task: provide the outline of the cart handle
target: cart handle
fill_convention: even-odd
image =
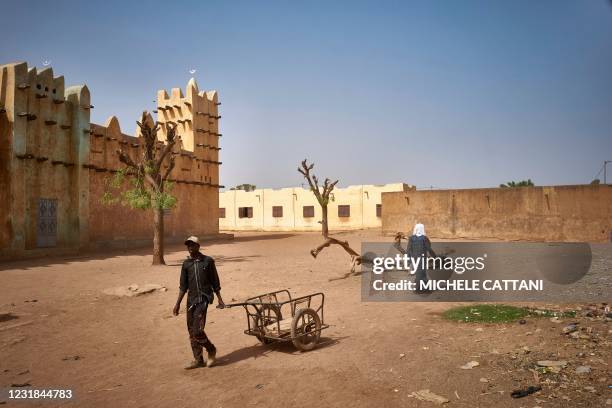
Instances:
[[[252,302],[241,302],[239,303],[233,303],[227,304],[227,303],[222,307],[221,308],[218,304],[216,308],[220,309],[236,307],[252,305],[256,306],[261,305],[275,304],[276,303],[272,303]]]

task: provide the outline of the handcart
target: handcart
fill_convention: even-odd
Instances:
[[[291,341],[296,348],[302,351],[308,351],[315,348],[320,338],[321,331],[329,327],[324,321],[324,294],[320,292],[296,298],[292,298],[289,290],[281,290],[256,296],[239,303],[226,304],[225,308],[241,306],[246,310],[248,328],[244,330],[245,334],[254,336],[264,344],[276,342],[286,342]]]

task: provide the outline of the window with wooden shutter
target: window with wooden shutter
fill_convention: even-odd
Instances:
[[[226,209],[224,208],[219,208],[219,218],[225,218],[226,216]]]
[[[382,204],[376,204],[376,217],[380,218],[382,215]]]
[[[276,218],[284,217],[283,216],[283,207],[281,206],[273,206],[272,209],[272,216]]]
[[[338,217],[350,217],[350,205],[338,205]]]
[[[303,206],[303,217],[306,218],[310,218],[314,217],[314,212],[315,214],[314,207],[315,206]]]
[[[239,207],[239,218],[252,218],[253,216],[253,207]]]

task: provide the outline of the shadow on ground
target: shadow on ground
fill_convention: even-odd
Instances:
[[[288,233],[273,233],[271,234],[244,236],[235,237],[230,243],[235,243],[266,240],[282,239],[289,238],[297,235],[296,234]]]
[[[260,255],[238,256],[226,256],[218,255],[214,257],[214,261],[217,266],[226,264],[227,263],[243,262],[252,261],[252,258],[257,258],[261,257]],[[182,262],[177,263],[167,263],[166,266],[182,266]]]
[[[0,271],[7,270],[26,270],[48,266],[108,259],[121,256],[147,256],[152,257],[152,250],[150,246],[145,247],[127,248],[115,248],[88,250],[78,254],[72,255],[55,255],[38,258],[33,258],[29,259],[0,261]],[[289,238],[298,235],[289,233],[271,233],[267,234],[259,234],[237,237],[230,239],[216,239],[206,240],[202,242],[202,247],[205,253],[207,248],[219,245],[224,245],[256,241],[264,241]],[[166,244],[165,256],[167,259],[178,253],[182,252],[186,254],[185,246],[180,243]],[[246,261],[248,257],[239,257],[215,257],[215,260],[220,264],[224,262],[241,262]],[[180,264],[174,263],[170,263],[165,266],[180,266]]]
[[[218,358],[217,366],[222,366],[229,365],[252,358],[255,359],[266,356],[271,353],[278,352],[289,354],[297,354],[302,353],[296,349],[290,341],[288,342],[279,342],[266,345],[258,344],[235,350]],[[342,340],[346,339],[348,336],[343,337],[332,338],[328,337],[321,337],[317,346],[313,351],[324,349],[336,345]]]

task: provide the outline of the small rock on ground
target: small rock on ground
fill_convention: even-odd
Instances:
[[[480,365],[479,362],[475,361],[470,361],[468,362],[462,366],[459,367],[462,369],[471,369]]]
[[[136,284],[104,289],[103,293],[107,295],[121,297],[132,297],[155,292],[164,292],[168,289],[162,285],[149,283],[148,284],[142,285],[142,287]]]
[[[591,372],[591,367],[589,366],[578,366],[577,368],[576,366],[575,372],[578,374],[586,374]]]
[[[426,401],[441,405],[450,402],[448,398],[438,395],[432,392],[428,389],[424,389],[411,393],[411,396],[417,399],[422,401]]]

